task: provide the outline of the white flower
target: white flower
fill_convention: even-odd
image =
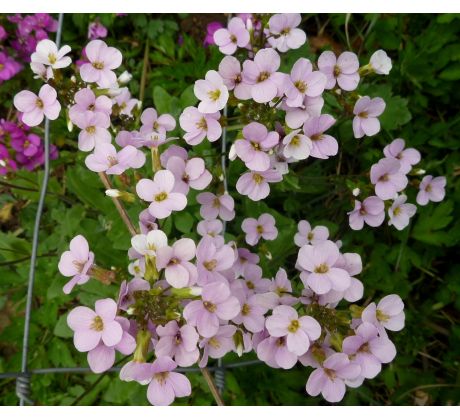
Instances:
[[[57,45],[53,41],[46,39],[42,39],[37,45],[36,50],[31,56],[31,62],[44,65],[49,66],[54,69],[64,68],[70,65],[72,61],[70,57],[64,56],[72,50],[69,45],[65,45],[58,50]]]
[[[305,159],[309,156],[312,147],[312,143],[311,139],[304,135],[300,133],[300,129],[293,131],[284,137],[283,142],[284,147],[283,152],[284,156],[288,159],[293,158],[297,160],[301,160]]]
[[[53,78],[53,71],[51,67],[47,67],[41,63],[31,62],[30,65],[32,71],[35,75],[34,78],[37,79],[41,79],[45,81],[49,81],[48,80]]]
[[[167,246],[167,236],[163,231],[159,230],[154,230],[147,233],[147,235],[141,234],[136,235],[131,239],[131,243],[134,249],[141,255],[154,256],[156,255],[156,251],[161,248]]]
[[[390,59],[387,54],[384,50],[378,50],[370,57],[370,64],[375,73],[379,74],[388,75],[392,67],[391,57]]]

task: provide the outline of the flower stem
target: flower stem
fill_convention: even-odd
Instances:
[[[132,236],[135,236],[137,233],[136,229],[133,224],[126,210],[120,200],[116,197],[111,197],[119,214]],[[106,189],[113,189],[110,181],[107,175],[103,172],[99,172],[99,176]]]
[[[201,372],[208,385],[213,396],[218,406],[225,406],[224,402],[220,394],[214,381],[207,368],[201,368]]]

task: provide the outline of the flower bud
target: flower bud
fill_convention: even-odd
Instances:
[[[353,196],[356,197],[360,194],[360,189],[358,188],[354,188],[352,191]]]
[[[118,83],[122,85],[130,82],[133,76],[132,75],[132,74],[125,70],[118,78]]]
[[[109,189],[105,192],[107,196],[114,198],[118,198],[123,201],[131,203],[135,201],[135,195],[131,193],[125,191],[121,191],[117,189]]]

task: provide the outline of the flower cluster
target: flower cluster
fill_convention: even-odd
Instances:
[[[388,224],[393,225],[396,229],[401,230],[408,226],[411,217],[415,214],[417,209],[415,205],[407,202],[406,188],[410,185],[418,186],[419,190],[416,199],[417,205],[426,205],[429,201],[438,202],[443,201],[445,194],[446,178],[442,176],[434,178],[430,175],[426,175],[421,182],[415,180],[410,183],[408,176],[417,176],[425,172],[412,168],[421,161],[421,155],[419,151],[413,148],[406,148],[404,139],[398,138],[384,148],[383,152],[385,157],[371,167],[370,174],[370,180],[376,195],[369,196],[362,201],[355,200],[354,210],[348,213],[350,227],[355,230],[363,229],[364,223],[375,228],[384,222],[386,208],[389,217]]]
[[[191,393],[190,381],[174,369],[196,364],[202,369],[228,353],[253,353],[271,368],[290,369],[299,362],[308,368],[305,375],[306,391],[313,396],[321,394],[329,403],[342,400],[347,387],[359,387],[365,379],[374,378],[397,354],[387,331],[400,331],[404,325],[404,305],[400,297],[393,294],[361,306],[356,304],[364,295],[364,283],[356,277],[364,271],[360,255],[342,250],[342,242],[331,236],[328,228],[300,221],[293,241],[298,248],[286,246],[287,252],[295,248],[294,266],[266,268],[267,241],[280,241],[277,213],[259,212],[241,220],[236,215],[246,196],[255,202],[269,196],[271,185],[282,181],[294,163],[312,158],[327,160],[338,153],[339,143],[329,132],[337,118],[323,111],[325,93],[334,96],[352,123],[354,137],[373,136],[380,131],[379,117],[386,107],[382,98],[361,97],[356,91],[367,74],[388,74],[392,63],[384,51],[377,51],[363,67],[354,53],[323,52],[316,62],[300,57],[288,72],[281,72],[281,54],[306,43],[299,14],[247,15],[232,17],[227,27],[214,28],[213,41],[225,56],[216,70],[210,70],[193,86],[198,105],[186,108],[179,117],[184,142],[175,145],[176,121],[170,114],[159,115],[154,108],[141,109],[141,104],[124,85],[130,75],[114,73],[122,64],[122,52],[98,39],[89,42],[75,75],[68,79],[56,76],[70,65],[69,46],[58,49],[54,43],[41,41],[32,55],[32,69],[46,82],[37,95],[26,90],[17,94],[14,101],[26,124],[39,125],[45,116],[57,119],[62,103],[67,109],[69,127],[78,127],[78,149],[89,153],[84,160],[88,169],[99,174],[131,234],[127,267],[115,271],[99,267],[85,237],[77,235],[60,258],[59,271],[70,279],[63,288],[65,294],[93,278],[103,283],[120,282],[118,298],[96,300],[94,309],[80,306],[71,310],[67,318],[77,350],[86,353],[93,372],[104,372],[115,363],[117,353],[133,356],[121,369],[120,379],[147,385],[147,398],[152,404],[166,405]],[[353,229],[384,223],[385,200],[392,200],[388,210],[391,224],[403,228],[413,210],[402,193],[421,155],[413,149],[407,149],[400,138],[384,148],[385,157],[370,170],[374,194],[357,203],[349,218]],[[226,156],[200,156],[195,147],[207,138],[212,144],[220,139],[225,129],[232,143],[228,157],[243,170],[234,186],[227,185],[224,168]],[[165,227],[168,217],[197,202],[201,219],[194,234],[184,237]],[[417,201],[420,205],[443,199],[445,180],[428,176],[421,181]],[[112,188],[110,179],[133,169],[135,173],[125,192]],[[137,200],[144,207],[134,224],[122,204]],[[144,171],[149,151],[153,176]],[[225,236],[231,227],[244,235]]]

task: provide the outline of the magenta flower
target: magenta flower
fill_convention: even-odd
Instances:
[[[373,227],[379,226],[383,223],[385,216],[384,202],[378,196],[370,196],[361,202],[355,199],[355,206],[353,210],[347,213],[349,216],[349,225],[354,230],[361,230],[365,223]]]
[[[192,106],[185,108],[179,118],[181,128],[185,131],[184,140],[190,145],[198,145],[207,137],[210,142],[213,142],[220,138],[222,132],[222,128],[219,122],[220,113],[203,114],[196,108]]]
[[[416,213],[417,209],[415,205],[410,203],[406,203],[407,197],[406,195],[402,194],[395,199],[388,211],[390,219],[388,223],[389,225],[393,225],[398,230],[403,230],[409,223],[411,217]]]
[[[197,226],[197,230],[198,234],[204,237],[206,236],[215,237],[221,233],[223,229],[223,222],[218,219],[214,219],[212,220],[203,220],[199,222]]]
[[[408,183],[408,180],[405,174],[400,171],[401,166],[398,160],[394,158],[383,158],[377,163],[371,166],[370,177],[371,183],[375,185],[375,192],[377,196],[383,200],[393,199],[397,193],[405,189]]]
[[[289,159],[302,160],[307,158],[310,154],[311,150],[313,146],[311,139],[305,135],[300,132],[300,129],[298,129],[293,131],[284,137],[282,143],[284,145],[283,150],[283,154],[285,158]]]
[[[343,340],[342,347],[343,352],[352,357],[353,362],[361,366],[361,376],[368,379],[374,378],[381,370],[381,364],[391,362],[396,355],[396,349],[393,343],[386,337],[380,337],[377,328],[373,325],[364,321],[355,331],[356,335],[347,337]]]
[[[155,346],[155,353],[157,357],[167,356],[172,357],[179,366],[184,367],[190,366],[197,362],[199,357],[199,351],[197,347],[199,336],[196,331],[192,326],[186,324],[181,327],[180,328],[176,321],[170,321],[164,326],[159,325],[156,330],[159,337],[159,341]]]
[[[63,46],[58,50],[56,43],[48,39],[44,39],[37,43],[36,50],[31,56],[31,62],[49,66],[53,69],[58,69],[68,67],[72,62],[71,58],[66,56],[71,50],[70,46],[66,45]]]
[[[414,165],[420,162],[421,158],[420,152],[413,148],[409,148],[405,149],[405,140],[398,138],[388,145],[383,150],[385,157],[391,157],[397,159],[401,163],[400,172],[405,174],[409,173]]]
[[[134,278],[129,282],[123,281],[120,287],[120,289],[117,304],[120,310],[128,311],[129,307],[135,303],[134,292],[142,290],[146,291],[150,289],[150,284],[146,280],[139,278]]]
[[[78,148],[83,151],[90,151],[94,149],[96,145],[110,143],[111,141],[111,136],[108,130],[110,126],[110,119],[107,114],[99,112],[86,111],[83,113],[75,115],[75,125],[82,130],[79,134],[78,139]]]
[[[270,191],[269,183],[274,183],[282,181],[282,176],[277,170],[270,169],[262,172],[258,171],[252,171],[244,173],[237,181],[236,188],[239,193],[247,196],[254,201],[258,201],[265,198],[269,195]]]
[[[244,61],[243,66],[243,82],[251,86],[251,96],[255,102],[262,103],[267,103],[274,99],[278,94],[278,89],[281,88],[285,77],[280,73],[277,72],[280,65],[280,58],[277,52],[269,47],[258,51],[255,56],[253,61],[249,60]]]
[[[94,253],[89,250],[89,246],[87,240],[82,235],[78,235],[70,241],[69,251],[65,251],[61,256],[58,266],[58,268],[61,274],[67,277],[73,277],[64,287],[63,290],[65,294],[69,294],[76,284],[85,284],[90,278],[89,272],[94,261]]]
[[[175,180],[174,176],[169,170],[161,170],[155,173],[153,181],[149,179],[143,179],[138,182],[136,186],[136,191],[139,197],[146,201],[151,203],[149,206],[149,212],[155,217],[159,219],[163,219],[169,216],[174,211],[179,211],[184,209],[187,203],[186,196],[180,193],[173,192]]]
[[[380,131],[380,122],[377,117],[381,115],[384,112],[386,105],[382,98],[371,98],[368,96],[363,96],[355,104],[353,111],[355,116],[353,120],[353,130],[355,138],[359,139],[366,135],[367,136],[372,136],[376,134]]]
[[[361,371],[359,364],[355,363],[351,363],[347,355],[343,353],[334,353],[325,360],[323,364],[312,372],[306,384],[306,390],[309,395],[316,396],[321,393],[325,400],[332,403],[342,401],[346,390],[345,381],[356,379],[360,375]]]
[[[69,110],[69,117],[74,124],[78,120],[80,114],[84,114],[86,112],[91,112],[95,113],[99,112],[104,114],[110,116],[112,109],[112,103],[111,99],[104,95],[96,96],[93,91],[89,88],[83,88],[76,93],[74,97],[75,103]]]
[[[8,80],[15,76],[23,67],[11,57],[10,57],[4,52],[0,50],[0,82]]]
[[[404,308],[404,304],[401,298],[397,294],[393,294],[383,297],[377,306],[373,301],[364,310],[361,317],[363,322],[368,322],[378,327],[383,327],[388,330],[395,331],[400,331],[404,326],[405,319]]]
[[[116,319],[117,306],[114,300],[110,299],[102,299],[95,302],[95,312],[89,308],[81,306],[73,309],[69,314],[67,318],[67,322],[69,326],[74,332],[74,344],[78,351],[85,352],[95,349],[101,341],[107,346],[114,346],[121,341],[123,333],[122,327]]]
[[[198,106],[198,110],[203,113],[214,113],[224,108],[227,102],[229,96],[227,87],[224,84],[221,76],[215,70],[210,70],[206,73],[205,80],[196,80],[194,87],[194,95],[201,101]]]
[[[242,19],[238,17],[233,17],[230,21],[227,28],[218,29],[214,34],[214,42],[219,48],[222,53],[227,55],[231,55],[235,52],[237,48],[244,48],[248,44],[250,40],[250,36],[245,24]]]
[[[227,321],[235,317],[240,312],[241,308],[237,298],[231,295],[230,290],[225,283],[218,281],[203,285],[201,300],[192,301],[185,306],[183,315],[188,324],[192,326],[196,326],[199,334],[206,338],[210,338],[218,332],[220,320]]]
[[[343,52],[337,59],[333,51],[325,51],[320,56],[318,60],[318,68],[327,78],[326,89],[333,89],[337,83],[340,88],[347,91],[351,91],[355,90],[359,82],[360,78],[358,71],[359,67],[359,61],[357,55],[351,52]]]
[[[236,331],[236,327],[233,325],[221,325],[218,330],[216,334],[209,338],[204,338],[200,343],[200,347],[203,348],[203,356],[199,363],[199,367],[204,367],[207,365],[209,357],[216,359],[220,358],[235,348],[233,337]]]
[[[317,97],[321,95],[325,88],[327,80],[326,76],[321,71],[313,71],[312,63],[307,58],[299,58],[293,66],[290,75],[285,80],[285,93],[287,97],[286,104],[290,107],[298,107],[302,106],[305,97]]]
[[[166,132],[173,131],[176,126],[176,122],[172,115],[168,114],[163,114],[159,116],[157,112],[154,108],[146,108],[141,115],[141,119],[142,125],[141,130],[150,131],[155,131],[159,132],[161,131]]]
[[[318,117],[313,117],[307,120],[303,126],[303,130],[306,136],[312,140],[312,148],[310,152],[311,156],[322,159],[327,159],[331,156],[335,156],[338,151],[338,144],[336,139],[330,135],[324,134],[336,121],[331,115],[325,114]]]
[[[295,244],[299,247],[308,244],[314,245],[318,244],[327,240],[329,236],[329,231],[327,227],[323,226],[317,226],[312,229],[310,223],[305,220],[301,220],[298,224],[298,232],[295,234],[294,239]]]
[[[172,371],[177,368],[177,365],[170,357],[164,356],[159,357],[152,363],[150,371],[152,375],[152,378],[149,384],[147,392],[147,398],[152,405],[161,406],[166,406],[171,404],[176,397],[183,397],[191,395],[191,383],[185,375]]]
[[[426,175],[422,180],[419,186],[419,191],[416,198],[416,202],[420,205],[424,206],[430,201],[435,202],[439,202],[443,200],[445,196],[446,178],[443,176],[438,177],[434,177],[434,179],[432,175]]]
[[[327,293],[331,290],[342,291],[346,290],[350,285],[350,275],[346,270],[336,267],[340,254],[339,250],[336,244],[329,239],[316,245],[305,245],[300,248],[298,255],[297,263],[303,271],[300,276],[304,285],[309,287],[316,293],[320,295]]]
[[[186,238],[182,238],[174,243],[173,247],[167,246],[163,247],[157,250],[156,255],[156,265],[159,270],[165,269],[165,279],[170,285],[176,288],[181,288],[193,285],[196,281],[197,277],[197,269],[192,263],[188,262],[195,257],[196,247],[193,240]]]
[[[227,56],[222,59],[219,65],[218,69],[219,73],[222,78],[224,83],[227,87],[229,91],[233,90],[235,97],[239,99],[245,100],[251,98],[251,86],[243,82],[243,78],[240,61],[236,58],[232,56]]]
[[[392,66],[391,58],[388,57],[387,53],[383,50],[376,50],[372,55],[370,59],[370,65],[373,71],[377,74],[388,75],[391,70]]]
[[[237,139],[235,143],[235,150],[238,157],[243,160],[248,168],[255,171],[265,171],[269,169],[270,165],[270,159],[267,152],[277,145],[279,142],[279,135],[276,131],[269,132],[265,126],[257,122],[252,122],[245,126],[242,131],[244,139]]]
[[[97,83],[100,88],[108,88],[112,86],[116,83],[117,79],[113,70],[119,67],[122,62],[122,55],[120,51],[113,47],[108,47],[104,41],[100,40],[94,40],[89,42],[85,48],[85,52],[89,62],[84,64],[80,68],[80,75],[83,81],[90,83]]]
[[[228,221],[232,220],[235,216],[234,205],[234,200],[229,194],[225,194],[218,196],[212,193],[208,192],[204,192],[197,195],[196,199],[200,205],[201,203],[200,214],[203,218],[207,220],[211,220],[220,217],[223,221]]]
[[[246,234],[245,239],[248,244],[253,246],[257,244],[261,238],[268,240],[274,240],[278,235],[278,231],[275,225],[275,219],[271,214],[265,213],[260,215],[258,219],[252,218],[247,218],[243,220],[241,227],[243,231]]]
[[[54,120],[58,118],[61,109],[61,105],[57,100],[57,94],[56,90],[47,84],[44,84],[40,90],[38,96],[32,92],[27,90],[24,90],[16,94],[14,98],[14,106],[21,112],[23,112],[22,121],[31,127],[39,125],[45,116],[50,120]]]
[[[235,260],[235,253],[232,247],[221,242],[219,243],[210,237],[205,237],[198,243],[196,254],[197,260],[196,260],[198,272],[198,285],[206,284],[218,281],[222,282],[226,282],[226,280],[222,273],[223,272],[231,268]]]
[[[269,33],[275,36],[268,38],[270,44],[281,52],[285,52],[291,49],[296,49],[303,45],[306,41],[306,36],[305,32],[297,27],[301,22],[301,15],[298,13],[284,13],[280,14],[276,14],[271,17],[269,21]]]
[[[24,138],[21,134],[21,137],[11,138],[11,146],[16,152],[20,152],[25,156],[30,157],[34,156],[41,151],[41,141],[40,137],[35,134],[31,133]]]
[[[207,24],[206,31],[206,36],[203,42],[203,44],[205,47],[209,45],[214,45],[214,33],[219,29],[224,27],[224,26],[221,22],[215,21]]]
[[[106,38],[108,34],[108,32],[107,28],[103,25],[97,20],[89,23],[88,28],[87,38],[91,40],[93,40],[101,38]]]
[[[178,192],[187,195],[190,188],[197,190],[203,190],[209,185],[212,180],[212,175],[205,167],[205,163],[203,159],[198,157],[185,161],[178,157],[173,156],[167,161],[166,169],[172,172],[175,178],[174,192]]]
[[[134,147],[129,145],[117,152],[114,146],[109,143],[101,143],[95,147],[94,152],[86,157],[85,162],[86,166],[91,170],[95,172],[104,172],[108,174],[120,175],[126,170],[130,168],[139,168],[143,166],[145,162],[145,155],[142,153],[138,154],[138,150]]]
[[[321,334],[321,326],[315,319],[309,316],[303,316],[299,318],[297,311],[291,307],[286,305],[282,305],[274,308],[272,315],[267,318],[266,323],[266,327],[270,335],[274,337],[286,337],[287,349],[298,356],[300,356],[307,352],[310,346],[310,342],[319,338]]]
[[[298,362],[298,356],[294,353],[288,350],[286,337],[274,337],[268,336],[258,343],[256,350],[258,358],[263,361],[269,366],[275,368],[291,369]]]

